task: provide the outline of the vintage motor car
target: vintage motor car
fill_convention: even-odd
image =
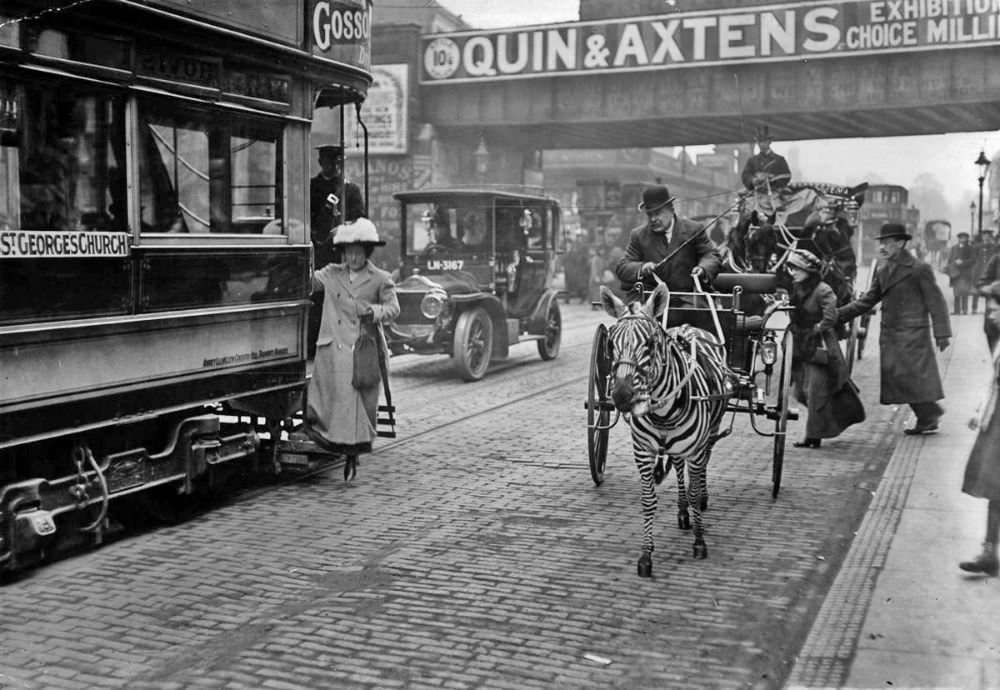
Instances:
[[[562,324],[556,289],[552,287],[560,214],[558,201],[543,195],[477,188],[426,189],[396,193],[395,197],[401,204],[401,262],[397,292],[402,312],[387,334],[392,353],[449,354],[460,377],[469,382],[484,377],[491,361],[507,359],[511,345],[533,339],[543,361],[557,357],[560,348]]]

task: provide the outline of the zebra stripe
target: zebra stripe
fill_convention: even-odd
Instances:
[[[693,524],[695,558],[704,558],[707,554],[704,538],[702,511],[707,502],[706,475],[707,464],[727,407],[728,389],[724,349],[714,335],[689,325],[664,330],[653,316],[664,294],[658,288],[640,308],[630,310],[610,292],[604,298],[606,307],[618,320],[608,331],[614,356],[612,398],[619,409],[628,412],[634,457],[640,474],[643,525],[642,552],[639,568],[642,576],[644,560],[651,571],[651,554],[654,549],[653,522],[657,506],[653,468],[662,456],[668,457],[675,470],[678,489],[678,525],[686,529]]]

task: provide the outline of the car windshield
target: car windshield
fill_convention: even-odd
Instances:
[[[540,250],[545,247],[547,210],[543,202],[525,202],[518,200],[480,198],[472,199],[409,202],[406,206],[407,246],[406,250],[409,255],[419,255],[436,246],[456,253],[481,254],[485,252],[510,253],[515,251]]]
[[[492,208],[488,201],[472,200],[458,203],[421,202],[408,204],[406,210],[408,232],[407,243],[407,254],[420,254],[435,245],[458,252],[465,251],[481,251],[491,246],[493,220]]]

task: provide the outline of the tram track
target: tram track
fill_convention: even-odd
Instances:
[[[471,383],[460,381],[454,373],[448,356],[402,355],[392,360],[391,377],[393,400],[397,410],[397,438],[377,440],[370,456],[378,457],[443,431],[576,385],[581,385],[580,402],[584,400],[587,375],[588,368],[593,331],[604,313],[586,311],[583,318],[567,323],[564,318],[563,339],[559,356],[551,362],[541,362],[532,342],[512,346],[512,354],[508,359],[492,363],[487,375],[480,381]],[[232,502],[248,501],[281,487],[308,480],[342,466],[343,461],[339,459],[319,464],[315,467],[270,479],[266,484],[236,488],[229,497]],[[524,393],[524,367],[544,368],[541,378],[545,383]],[[497,403],[478,406],[480,402],[498,399]]]

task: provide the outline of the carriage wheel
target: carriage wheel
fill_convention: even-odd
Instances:
[[[774,445],[772,469],[772,499],[776,499],[779,493],[782,474],[787,425],[789,412],[789,402],[788,397],[791,391],[792,359],[792,333],[786,329],[782,338],[781,351],[780,373],[777,403],[778,414],[775,425]]]
[[[860,329],[859,318],[856,318],[851,321],[849,330],[845,345],[845,357],[848,375],[851,376],[853,372],[853,368],[856,358],[860,360],[860,346],[859,337]]]
[[[611,408],[610,400],[607,394],[607,379],[611,364],[610,345],[606,326],[600,323],[596,330],[592,347],[588,388],[587,411],[588,447],[590,469],[593,480],[596,486],[602,485],[607,454]]]

